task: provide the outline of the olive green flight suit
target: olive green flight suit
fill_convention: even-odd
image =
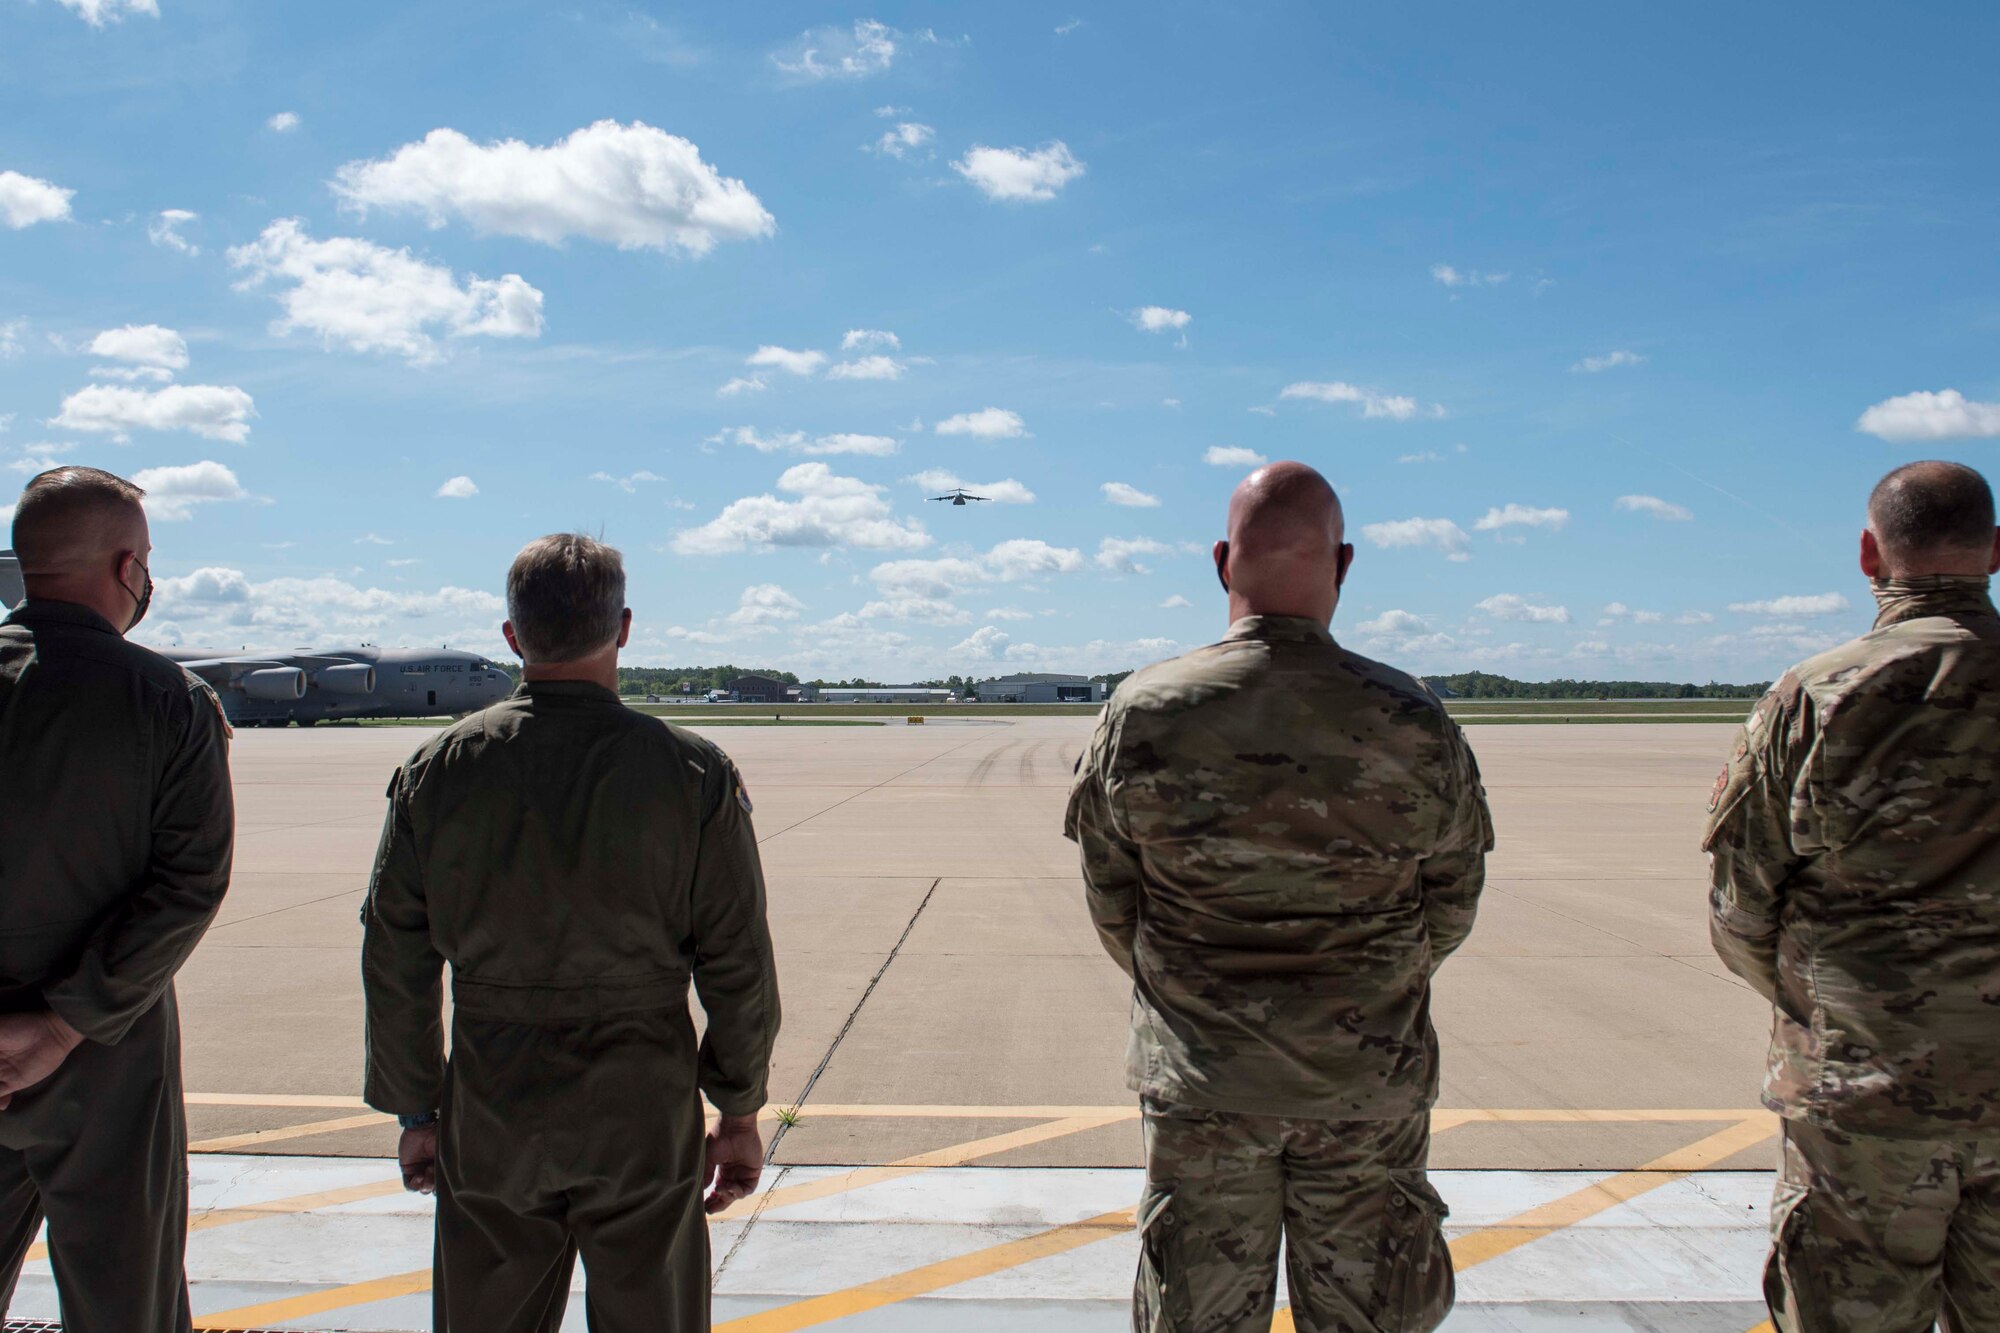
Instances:
[[[1088,907],[1109,955],[1135,980],[1127,1081],[1142,1097],[1148,1163],[1133,1325],[1142,1333],[1265,1333],[1271,1321],[1280,1239],[1288,1246],[1293,1320],[1306,1333],[1432,1330],[1452,1307],[1453,1274],[1441,1227],[1446,1208],[1427,1182],[1428,1114],[1438,1090],[1437,1040],[1429,1016],[1431,975],[1470,933],[1493,835],[1472,752],[1436,697],[1415,679],[1339,647],[1323,625],[1302,618],[1254,616],[1236,622],[1222,641],[1137,672],[1119,686],[1079,767],[1064,831],[1080,845]]]
[[[368,1103],[390,1114],[441,1111],[434,1326],[437,1333],[529,1333],[559,1324],[575,1258],[583,1258],[590,1324],[597,1333],[696,1333],[709,1327],[709,1251],[701,1197],[705,1097],[725,1115],[761,1109],[780,1009],[749,798],[730,760],[711,743],[625,707],[611,691],[583,682],[534,682],[423,746],[397,773],[364,917]],[[452,965],[453,1035],[447,1064],[440,1016],[442,964]],[[708,1024],[698,1045],[687,1000],[691,979]]]
[[[1785,1119],[1764,1292],[1782,1333],[1920,1333],[1939,1321],[1954,1333],[2000,1333],[2000,622],[1985,577],[1937,575],[1876,583],[1879,614],[1873,631],[1788,670],[1753,710],[1711,794],[1705,847],[1712,856],[1711,935],[1722,960],[1775,1006],[1762,1100]]]
[[[73,604],[30,599],[0,626],[0,1008],[12,1013],[51,1009],[86,1038],[47,1080],[18,1094],[0,1116],[0,1309],[11,1301],[22,1263],[45,1215],[64,1328],[73,1333],[178,1333],[191,1327],[183,1265],[187,1215],[186,1137],[178,1018],[172,979],[211,923],[229,884],[234,823],[225,722],[212,692],[179,666],[126,640],[92,610]]]

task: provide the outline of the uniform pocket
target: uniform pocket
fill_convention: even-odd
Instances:
[[[1773,1243],[1764,1274],[1764,1295],[1775,1325],[1786,1333],[1806,1333],[1831,1326],[1819,1318],[1824,1304],[1813,1285],[1819,1266],[1813,1261],[1809,1188],[1781,1180],[1774,1193],[1771,1221]]]
[[[1192,1333],[1192,1304],[1187,1289],[1187,1272],[1183,1259],[1180,1221],[1171,1190],[1160,1192],[1149,1191],[1138,1217],[1141,1251],[1134,1296],[1134,1333]]]
[[[1455,1301],[1455,1281],[1450,1253],[1441,1227],[1449,1211],[1420,1169],[1391,1171],[1390,1178],[1389,1216],[1377,1269],[1376,1308],[1382,1333],[1426,1333],[1443,1323]]]

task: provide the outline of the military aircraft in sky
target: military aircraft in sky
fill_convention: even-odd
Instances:
[[[159,650],[213,687],[232,726],[310,726],[322,721],[363,718],[416,718],[467,713],[499,701],[512,691],[512,679],[496,664],[476,653],[452,650],[391,649],[362,645],[321,651],[303,650],[261,653],[172,648]],[[14,607],[26,594],[13,552],[0,551],[0,607]]]
[[[929,498],[935,502],[947,502],[956,507],[964,507],[968,501],[984,501],[989,498],[971,494],[959,487],[944,495]]]

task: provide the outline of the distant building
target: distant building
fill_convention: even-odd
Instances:
[[[1107,685],[1101,681],[1092,681],[1084,676],[1046,673],[1022,673],[977,683],[975,688],[980,703],[1102,703],[1108,696]]]
[[[819,697],[819,688],[809,683],[785,687],[784,696],[786,702],[805,703],[815,702]]]
[[[950,689],[917,686],[857,687],[824,686],[819,689],[819,701],[830,704],[845,703],[890,704],[945,704],[953,701]]]
[[[739,701],[746,703],[777,703],[785,701],[788,687],[784,682],[773,678],[756,675],[744,675],[731,679],[724,688]]]

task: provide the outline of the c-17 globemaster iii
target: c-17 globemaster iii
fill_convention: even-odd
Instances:
[[[455,650],[389,649],[364,645],[320,651],[296,650],[275,653],[178,648],[158,650],[213,687],[233,726],[283,726],[292,721],[302,726],[341,719],[449,716],[479,710],[507,696],[512,681],[500,667],[479,654]],[[26,595],[13,552],[0,551],[0,607],[12,607]]]

